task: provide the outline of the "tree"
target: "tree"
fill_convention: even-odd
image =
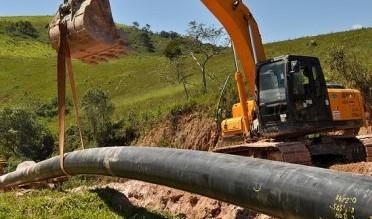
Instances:
[[[183,55],[182,52],[181,44],[180,40],[173,40],[169,42],[163,53],[168,59],[172,61],[178,58],[182,55]]]
[[[184,91],[187,99],[189,99],[189,93],[187,87],[188,83],[188,79],[192,76],[192,74],[188,74],[183,70],[185,69],[184,62],[185,64],[184,59],[187,57],[183,54],[182,49],[182,44],[181,40],[173,39],[175,40],[170,41],[163,53],[170,60],[171,64],[173,67],[176,74],[176,78],[178,83],[183,85]]]
[[[146,49],[148,52],[153,53],[155,52],[155,47],[152,40],[151,39],[148,32],[141,32],[139,35],[139,39],[142,44]]]
[[[187,29],[189,42],[188,45],[189,54],[200,68],[202,79],[202,91],[207,94],[207,76],[212,79],[217,78],[211,73],[207,73],[207,65],[210,60],[221,52],[223,48],[219,47],[218,45],[223,38],[224,34],[223,28],[217,28],[200,23],[195,22],[197,21],[193,21],[189,23],[188,31]]]
[[[139,136],[139,126],[136,120],[128,114],[127,120],[122,120],[115,122],[112,121],[112,117],[114,110],[114,106],[106,92],[99,89],[92,89],[85,94],[82,100],[82,105],[84,114],[86,121],[86,127],[84,130],[91,140],[92,138],[96,146],[104,147],[111,146],[128,145]],[[79,142],[77,127],[71,127],[68,131],[67,139],[73,149],[77,147]]]
[[[110,100],[106,92],[99,89],[91,89],[83,96],[82,101],[82,108],[85,117],[87,121],[88,125],[87,129],[89,130],[92,135],[92,137],[97,146],[107,146],[108,138],[110,136],[111,126],[111,118],[113,114],[114,110],[114,105]]]
[[[54,139],[50,131],[37,122],[33,114],[21,109],[5,109],[0,112],[0,145],[1,153],[7,158],[15,156],[34,161],[40,161],[50,157],[55,148]]]
[[[332,72],[331,79],[334,80],[340,80],[344,83],[351,87],[353,87],[360,90],[365,98],[367,100],[372,98],[370,94],[372,90],[372,72],[365,66],[361,62],[357,57],[356,54],[346,52],[343,47],[336,47],[332,50],[331,50],[328,56],[328,63]]]
[[[133,28],[134,26],[137,30],[138,29],[140,28],[140,24],[139,23],[135,21],[136,22],[131,23],[133,24]]]
[[[180,35],[176,32],[171,31],[169,32],[165,31],[161,31],[160,34],[161,37],[166,38],[174,39],[178,37],[180,37]]]
[[[19,22],[11,23],[6,27],[7,34],[8,33],[18,35],[25,35],[30,37],[35,38],[39,37],[39,34],[35,27],[28,21],[17,21]]]
[[[148,33],[152,33],[151,30],[151,25],[147,24],[142,28],[142,31]]]

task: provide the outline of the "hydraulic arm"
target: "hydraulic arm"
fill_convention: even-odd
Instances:
[[[257,64],[266,60],[266,58],[261,37],[257,23],[247,6],[243,4],[242,0],[201,0],[206,6],[215,16],[219,20],[231,37],[234,51],[234,55],[236,66],[235,78],[237,85],[239,95],[240,105],[237,107],[241,113],[241,116],[230,120],[226,120],[222,126],[236,127],[231,130],[238,132],[243,132],[244,136],[248,137],[253,119],[252,113],[254,109],[255,102],[248,103],[247,93],[243,74],[239,69],[238,56],[243,67],[243,72],[248,83],[249,89],[251,96],[255,95],[256,72]]]

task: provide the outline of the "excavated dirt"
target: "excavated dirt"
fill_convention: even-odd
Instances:
[[[330,169],[343,172],[347,172],[361,175],[368,176],[372,176],[372,163],[358,163],[354,164],[338,165],[331,166]]]
[[[372,126],[367,127],[369,128],[364,127],[360,129],[359,135],[363,135],[372,134]]]
[[[172,215],[178,218],[192,219],[196,218],[205,219],[209,218],[224,219],[272,219],[269,216],[258,214],[246,209],[211,199],[201,196],[162,186],[155,185],[138,181],[131,181],[133,180],[122,183],[113,183],[102,186],[99,186],[91,188],[85,188],[81,187],[70,191],[71,192],[83,192],[87,190],[103,192],[109,192],[113,196],[111,204],[115,204],[114,208],[119,209],[123,207],[129,202],[131,206],[148,209],[154,212],[164,213],[168,215]],[[126,198],[119,198],[124,196]]]
[[[201,150],[206,151],[210,149],[218,139],[218,135],[216,135],[216,125],[215,121],[211,118],[205,118],[202,114],[198,113],[193,113],[188,115],[181,115],[175,118],[167,119],[164,124],[157,127],[153,129],[147,133],[135,143],[135,145],[142,146],[168,146],[185,149]]]
[[[148,209],[154,212],[164,213],[168,215],[172,215],[178,218],[193,219],[195,218],[206,219],[274,219],[275,218],[265,215],[256,213],[240,207],[205,197],[162,186],[131,180],[123,183],[112,183],[90,188],[81,187],[70,191],[71,192],[83,192],[89,190],[93,191],[108,192],[114,194],[112,198],[113,202],[111,204],[119,205],[113,207],[120,208],[125,207],[125,206],[129,200],[131,206]],[[367,176],[372,176],[372,163],[356,163],[358,164],[335,165],[329,168],[336,171],[347,172]],[[126,197],[123,199],[119,197]]]

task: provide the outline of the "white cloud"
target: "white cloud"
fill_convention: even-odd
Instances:
[[[363,27],[363,25],[359,24],[354,24],[351,29],[354,30],[362,29]]]

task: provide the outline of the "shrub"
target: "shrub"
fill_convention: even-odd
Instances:
[[[161,37],[166,38],[174,39],[178,37],[180,37],[180,35],[176,32],[171,31],[169,32],[165,31],[161,31],[160,34]]]
[[[370,98],[370,92],[372,88],[372,72],[362,63],[360,61],[355,54],[348,52],[342,47],[336,47],[332,50],[331,50],[328,56],[328,63],[332,72],[331,79],[337,81],[341,82],[349,86],[360,90],[365,98],[368,99]]]
[[[155,47],[153,42],[150,37],[148,32],[143,31],[143,32],[140,33],[138,37],[139,42],[140,42],[147,51],[147,52],[154,53],[155,51]]]
[[[176,104],[170,112],[168,117],[172,124],[173,128],[177,125],[178,121],[183,115],[188,114],[192,112],[196,109],[197,105],[195,102],[191,101],[185,104],[177,105]]]
[[[177,58],[182,55],[182,51],[181,46],[182,44],[180,40],[171,40],[168,44],[163,52],[164,56],[171,60],[175,60]]]
[[[15,171],[19,164],[23,162],[24,160],[20,159],[22,158],[16,157],[12,157],[7,160],[7,164],[5,170],[6,173],[9,173]]]
[[[0,145],[2,154],[7,158],[15,156],[35,161],[40,161],[49,157],[53,152],[55,147],[54,143],[54,139],[50,131],[37,122],[32,114],[24,110],[16,109],[5,109],[0,112]]]
[[[318,44],[316,40],[310,40],[310,43],[309,41],[308,46],[314,47],[318,46]]]
[[[34,38],[38,38],[39,36],[39,34],[35,27],[28,21],[19,21],[17,22],[8,24],[5,29],[8,34],[19,35],[23,35],[28,36]]]
[[[41,117],[51,118],[57,116],[58,114],[58,98],[56,97],[46,103],[41,105],[40,107],[36,109],[36,115],[40,116]],[[67,98],[66,101],[66,106],[65,113],[68,114],[70,113],[70,110],[73,105],[72,104],[71,100]]]
[[[114,111],[114,106],[109,97],[107,93],[99,89],[92,89],[87,92],[84,96],[82,100],[82,106],[86,121],[86,127],[83,129],[88,132],[91,137],[91,139],[95,142],[96,146],[104,147],[109,146],[115,146],[130,145],[132,141],[138,137],[139,135],[138,121],[136,115],[130,112],[129,111],[128,115],[125,120],[122,120],[115,122],[112,121],[112,115]]]
[[[82,101],[82,107],[87,124],[86,128],[92,136],[96,146],[108,146],[107,137],[110,133],[111,129],[111,118],[114,111],[114,106],[109,97],[107,93],[99,89],[92,89],[87,91],[87,93],[83,96]]]

